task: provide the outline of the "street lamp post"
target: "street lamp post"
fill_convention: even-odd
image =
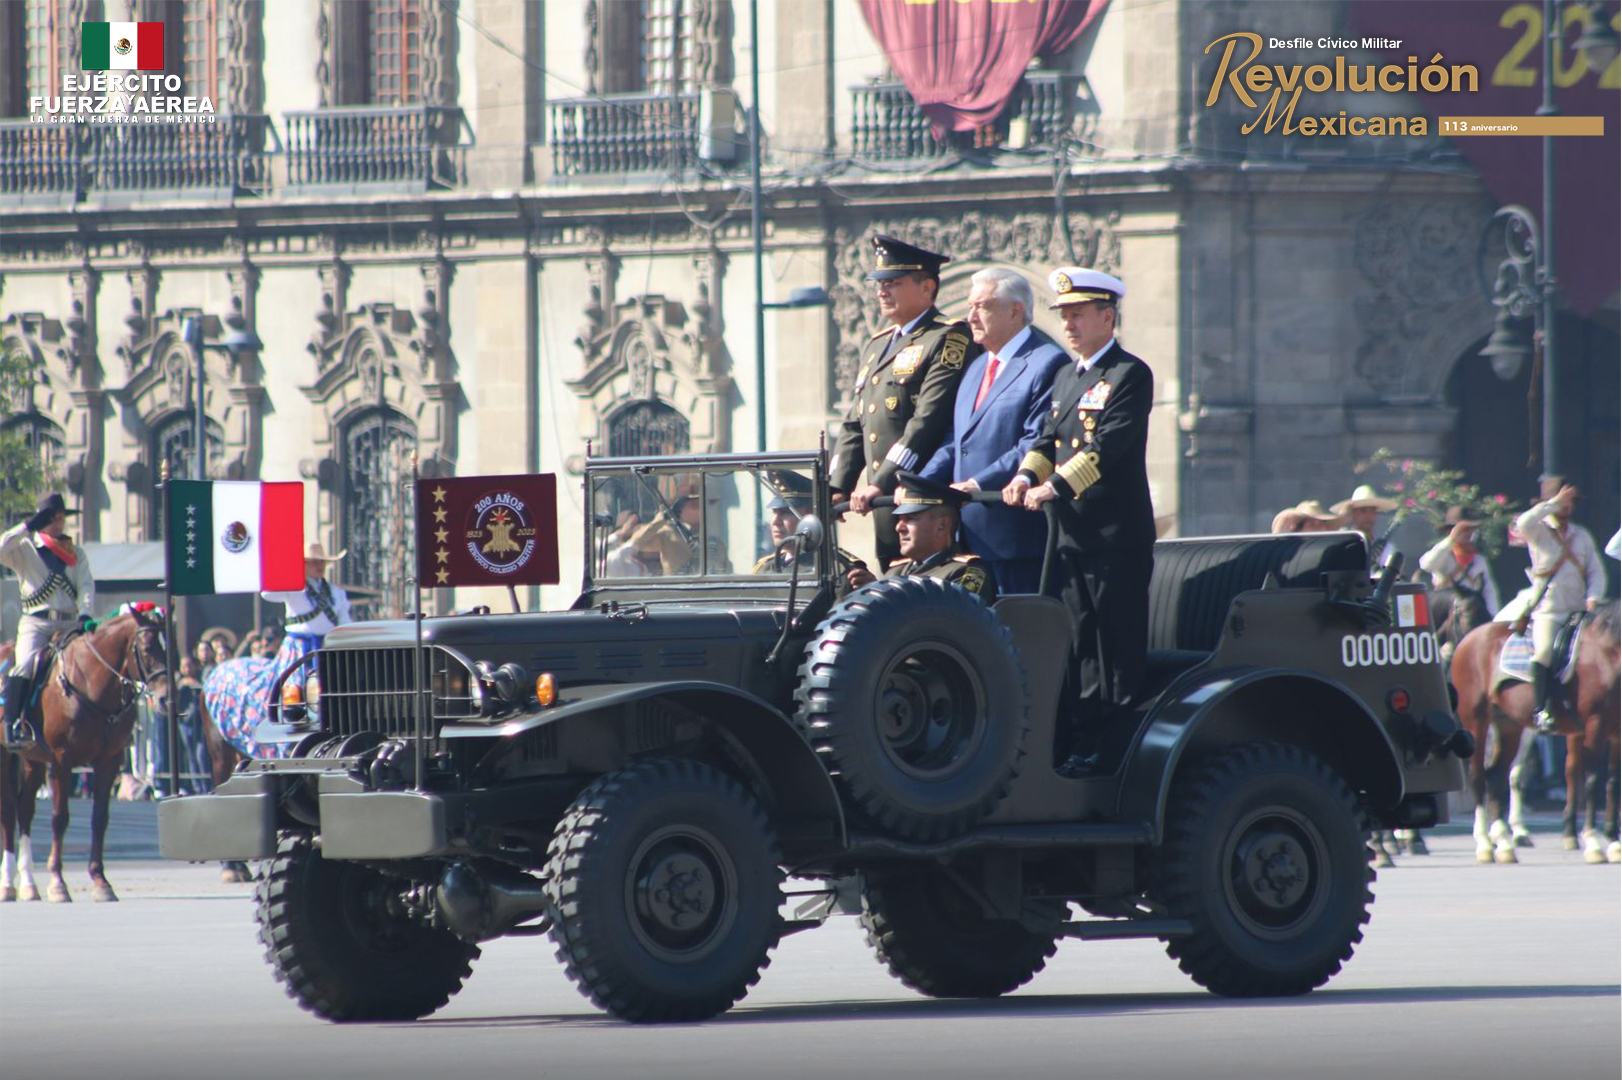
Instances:
[[[226,352],[234,357],[262,351],[263,343],[254,332],[238,327],[231,328],[220,343],[204,341],[204,318],[200,316],[188,316],[182,322],[182,338],[191,349],[194,365],[193,480],[206,480],[205,350],[214,349]]]
[[[1513,338],[1508,319],[1534,314],[1534,346],[1541,359],[1541,472],[1551,475],[1564,475],[1556,427],[1560,414],[1556,313],[1557,281],[1555,274],[1554,139],[1547,134],[1542,137],[1542,227],[1526,208],[1515,205],[1501,207],[1485,227],[1480,246],[1484,254],[1492,230],[1502,221],[1507,252],[1486,295],[1499,311],[1493,335],[1483,352],[1501,378],[1513,378],[1526,351]],[[1585,13],[1585,28],[1574,44],[1594,73],[1602,72],[1618,52],[1618,35],[1611,29],[1605,4],[1570,0],[1543,0],[1543,61],[1540,73],[1542,100],[1536,116],[1555,117],[1560,111],[1554,100],[1554,63],[1561,44],[1566,10],[1579,6]]]

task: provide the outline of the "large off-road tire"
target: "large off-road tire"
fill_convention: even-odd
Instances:
[[[1022,921],[988,920],[976,903],[944,872],[931,866],[867,879],[864,889],[862,922],[870,945],[891,973],[907,986],[933,997],[995,997],[1012,991],[1032,979],[1055,953],[1067,908],[1058,900],[1027,900]]]
[[[1011,633],[974,595],[932,577],[885,578],[852,592],[825,617],[806,646],[796,691],[796,723],[852,803],[858,820],[905,839],[936,840],[964,833],[1007,793],[1018,771],[1029,726],[1024,680]]]
[[[1302,748],[1273,743],[1253,743],[1232,748],[1200,763],[1176,780],[1168,809],[1166,840],[1156,857],[1156,893],[1170,917],[1190,920],[1194,933],[1168,941],[1167,951],[1196,982],[1219,994],[1238,997],[1299,995],[1325,983],[1351,956],[1369,918],[1374,872],[1370,865],[1366,831],[1351,789],[1331,767]]]
[[[602,776],[583,791],[556,827],[549,849],[546,883],[553,942],[569,976],[595,1004],[619,1018],[642,1022],[701,1020],[728,1010],[758,980],[781,933],[781,857],[767,819],[755,799],[732,778],[706,764],[682,759],[649,759]]]
[[[399,886],[391,878],[354,862],[324,860],[306,836],[282,837],[275,859],[267,865],[256,887],[257,920],[269,963],[291,997],[308,1011],[332,1021],[405,1020],[426,1016],[441,1007],[461,988],[481,950],[446,931],[431,929],[393,914],[385,898]]]

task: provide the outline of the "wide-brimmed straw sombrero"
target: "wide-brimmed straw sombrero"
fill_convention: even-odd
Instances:
[[[1337,514],[1344,514],[1355,508],[1369,507],[1383,512],[1397,509],[1399,504],[1396,500],[1378,495],[1370,485],[1364,484],[1357,487],[1349,498],[1334,505],[1331,509]]]
[[[319,543],[312,543],[307,546],[307,551],[304,557],[305,561],[314,561],[332,563],[342,560],[347,555],[347,549],[342,549],[334,555],[326,555],[323,545]]]

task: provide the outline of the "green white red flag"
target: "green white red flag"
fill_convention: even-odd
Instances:
[[[81,69],[86,70],[164,70],[163,22],[81,22]]]
[[[298,482],[248,482],[170,481],[165,555],[173,595],[197,595],[267,591],[294,591],[304,589],[303,484]]]

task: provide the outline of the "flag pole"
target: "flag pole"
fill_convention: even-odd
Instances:
[[[417,791],[424,789],[424,747],[426,738],[425,695],[423,664],[423,611],[421,575],[422,565],[421,551],[417,551],[413,569],[415,643],[414,658],[415,682],[414,692],[416,737],[415,742],[415,773],[414,785]],[[419,466],[417,451],[412,452],[412,499],[414,530],[420,543]]]
[[[179,739],[177,706],[178,686],[178,662],[175,648],[171,554],[174,539],[170,508],[171,495],[170,488],[169,463],[165,459],[160,468],[161,508],[164,538],[164,607],[167,684],[166,703],[167,741],[170,770],[171,796],[179,795]]]

